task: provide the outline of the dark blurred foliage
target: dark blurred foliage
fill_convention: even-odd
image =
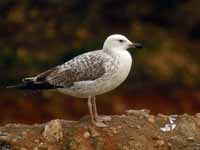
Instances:
[[[33,76],[54,66],[62,63],[81,53],[102,47],[103,42],[108,35],[115,33],[120,33],[125,35],[130,39],[134,41],[142,41],[146,47],[142,50],[130,50],[134,60],[132,71],[125,83],[113,92],[98,97],[98,106],[100,113],[118,114],[130,108],[146,108],[150,109],[155,113],[194,113],[200,111],[200,92],[199,88],[200,82],[200,20],[200,0],[168,0],[164,1],[158,0],[129,0],[125,1],[119,0],[103,0],[99,1],[79,0],[68,1],[62,0],[34,0],[30,1],[24,0],[19,1],[9,0],[0,0],[0,67],[1,71],[0,76],[1,87],[0,110],[1,108],[0,120],[1,124],[12,122],[22,122],[26,123],[41,122],[54,118],[73,119],[77,119],[87,113],[87,103],[86,101],[75,98],[52,91],[28,92],[8,89],[3,88],[7,85],[18,83],[22,77]]]

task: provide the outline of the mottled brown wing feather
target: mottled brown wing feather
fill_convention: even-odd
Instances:
[[[90,80],[94,80],[102,76],[105,72],[105,68],[103,64],[104,62],[102,58],[97,55],[90,54],[92,55],[82,55],[73,59],[62,65],[56,67],[38,75],[37,80],[40,81],[44,80],[43,81],[47,82],[52,85],[59,86],[67,87],[68,86],[73,85],[74,82],[85,81]]]
[[[37,80],[35,81],[40,82],[44,82],[45,81],[47,76],[54,71],[57,70],[57,67],[55,67],[53,68],[48,70],[37,75],[36,78]]]

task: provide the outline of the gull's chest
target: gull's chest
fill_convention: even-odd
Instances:
[[[97,95],[102,94],[106,92],[108,92],[114,89],[120,85],[127,77],[130,71],[132,64],[132,58],[128,51],[116,51],[115,54],[114,59],[113,59],[111,64],[109,63],[108,62],[106,66],[107,70],[106,73],[103,77],[98,80],[96,86],[95,86],[98,92],[97,91]]]
[[[111,86],[115,87],[121,84],[127,77],[130,71],[132,64],[132,58],[128,51],[119,51],[115,52],[114,57],[112,64],[108,63],[107,63],[106,67],[107,73],[104,77],[106,78],[109,77],[108,81],[110,85]]]
[[[132,64],[132,58],[128,51],[119,51],[118,54],[119,52],[118,59],[118,68],[117,73],[119,80],[123,80],[124,81],[128,75],[130,71]]]

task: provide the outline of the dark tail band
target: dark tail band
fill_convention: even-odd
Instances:
[[[17,89],[30,90],[39,90],[52,89],[63,88],[62,86],[58,86],[50,85],[50,84],[46,82],[38,83],[28,82],[26,83],[27,82],[19,84],[18,85],[14,85],[6,87],[6,88],[10,88],[8,89],[13,88]]]
[[[14,88],[19,89],[23,87],[24,85],[24,83],[20,84],[8,86],[6,88],[10,89]]]

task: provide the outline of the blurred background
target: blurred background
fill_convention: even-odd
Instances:
[[[125,1],[119,0],[103,0],[99,1],[79,0],[68,1],[62,0],[32,0],[26,1],[0,0],[0,71],[0,124],[13,123],[39,123],[47,121],[51,119],[60,118],[70,120],[77,120],[88,114],[87,101],[65,95],[55,91],[41,91],[35,92],[5,89],[5,86],[19,83],[22,77],[33,76],[50,68],[60,64],[72,58],[77,55],[94,49],[98,49],[102,48],[103,42],[108,35],[115,33],[123,34],[133,41],[141,41],[146,45],[144,49],[129,50],[134,60],[131,73],[126,81],[118,88],[112,92],[97,97],[97,101],[99,113],[104,114],[120,114],[129,109],[151,109],[153,114],[161,113],[166,114],[179,114],[186,113],[193,114],[200,111],[200,15],[200,0],[168,0],[164,1],[158,0],[129,0]]]

